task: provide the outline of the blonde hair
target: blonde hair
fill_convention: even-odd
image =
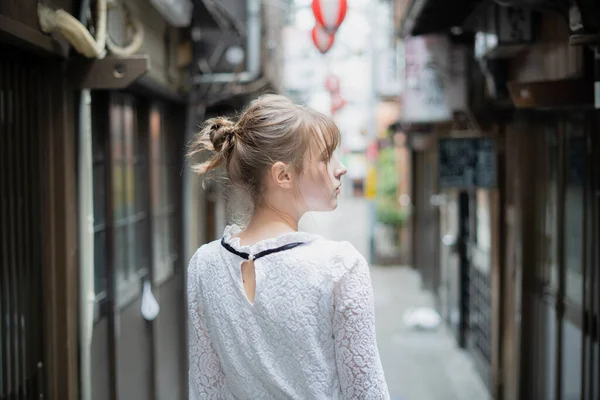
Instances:
[[[192,165],[193,170],[201,175],[224,165],[229,180],[235,185],[242,188],[253,200],[255,204],[261,201],[263,190],[263,181],[265,174],[274,163],[281,162],[291,165],[300,175],[303,171],[306,155],[313,152],[315,147],[320,150],[323,157],[331,158],[341,139],[339,130],[331,118],[311,108],[296,104],[284,96],[278,95],[264,95],[252,101],[236,122],[226,117],[218,117],[207,120],[200,131],[189,145],[188,157],[207,150],[213,154],[206,162]]]

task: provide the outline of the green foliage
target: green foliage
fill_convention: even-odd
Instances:
[[[408,213],[399,206],[395,198],[376,198],[376,207],[377,221],[384,224],[388,225],[397,226],[402,225],[402,223],[406,221],[408,217]]]
[[[394,148],[383,148],[379,153],[377,161],[376,213],[378,222],[388,225],[399,226],[408,218],[407,212],[403,210],[398,202],[397,188],[398,184],[398,178]]]
[[[384,148],[379,153],[377,161],[377,190],[376,188],[377,197],[381,197],[396,196],[398,183],[394,148]]]

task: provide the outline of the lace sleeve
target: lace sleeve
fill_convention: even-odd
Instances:
[[[210,399],[219,400],[224,398],[224,374],[217,354],[206,330],[203,319],[199,299],[197,273],[192,259],[188,272],[188,282],[187,286],[188,296],[189,318],[189,337],[188,342],[189,352],[189,400],[199,400]]]
[[[334,319],[333,319],[336,361],[343,399],[390,399],[380,359],[376,341],[374,310],[374,301],[368,264],[362,256],[357,255],[354,266],[343,276],[335,287],[334,298]]]

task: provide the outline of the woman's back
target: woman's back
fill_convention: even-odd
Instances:
[[[286,234],[249,246],[241,246],[237,235],[240,230],[236,225],[226,229],[223,239],[201,247],[190,262],[188,281],[190,309],[190,399],[197,399],[368,399],[387,399],[387,390],[376,346],[372,293],[368,268],[364,259],[350,244],[333,242],[306,233],[296,232]],[[241,268],[244,254],[258,255],[268,253],[255,259],[256,294],[252,303],[243,287]]]
[[[230,183],[248,196],[253,210],[243,232],[237,225],[227,228],[222,239],[201,247],[191,260],[188,273],[190,382],[190,399],[273,399],[282,400],[385,399],[389,397],[376,345],[373,297],[368,266],[363,257],[349,244],[332,242],[298,231],[298,222],[309,211],[329,211],[336,208],[346,168],[334,153],[341,142],[341,133],[331,118],[305,106],[298,105],[281,96],[265,95],[253,101],[235,122],[225,117],[209,119],[190,145],[190,156],[202,153],[204,161],[192,167],[202,175],[223,166]],[[206,151],[213,155],[204,159]],[[256,243],[242,247],[241,243]]]

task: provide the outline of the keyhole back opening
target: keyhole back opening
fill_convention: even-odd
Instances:
[[[241,269],[242,281],[244,288],[245,294],[247,298],[250,303],[254,304],[255,295],[256,291],[256,286],[255,261],[244,261],[241,265]]]

